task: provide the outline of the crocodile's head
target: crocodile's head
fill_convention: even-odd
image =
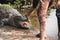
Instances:
[[[29,22],[28,18],[27,18],[23,16],[15,16],[14,19],[15,25],[18,27],[28,29],[32,26],[31,25]]]

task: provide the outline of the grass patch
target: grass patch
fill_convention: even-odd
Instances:
[[[12,7],[11,5],[7,4],[0,4],[0,6]]]

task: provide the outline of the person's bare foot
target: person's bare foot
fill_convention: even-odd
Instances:
[[[58,37],[60,40],[60,32],[58,32]]]
[[[35,36],[39,38],[40,38],[40,33]],[[47,35],[45,35],[45,39],[47,39]]]

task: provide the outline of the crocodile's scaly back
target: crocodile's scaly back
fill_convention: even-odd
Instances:
[[[21,15],[16,9],[8,7],[2,6],[0,6],[0,14],[1,18],[7,18],[13,16],[21,16]]]

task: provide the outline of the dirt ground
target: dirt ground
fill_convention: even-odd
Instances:
[[[9,26],[2,26],[4,27],[0,27],[0,40],[40,40],[40,38],[36,37],[35,36],[36,32],[32,30],[20,29],[15,27]],[[47,37],[46,40],[53,40],[53,38],[49,37]]]

